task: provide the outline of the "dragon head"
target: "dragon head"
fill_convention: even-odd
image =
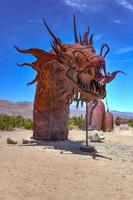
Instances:
[[[19,64],[19,66],[27,65],[30,66],[37,71],[37,75],[35,79],[31,82],[29,84],[36,82],[41,83],[42,90],[43,92],[43,87],[48,89],[57,100],[64,99],[67,104],[75,100],[78,102],[89,101],[97,99],[103,99],[106,95],[106,81],[102,82],[103,77],[106,77],[105,57],[109,51],[109,48],[107,44],[103,44],[100,51],[100,55],[97,55],[93,46],[93,33],[88,40],[89,32],[89,28],[84,34],[83,38],[77,34],[76,20],[74,15],[74,30],[75,44],[63,44],[61,40],[55,36],[55,35],[44,20],[43,21],[46,27],[53,39],[51,43],[52,49],[51,51],[47,52],[43,50],[35,48],[34,49],[22,50],[16,47],[19,52],[24,53],[30,53],[38,59],[32,63],[27,63]],[[102,55],[105,48],[106,48],[104,55]]]

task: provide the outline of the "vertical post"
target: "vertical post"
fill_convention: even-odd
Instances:
[[[88,113],[88,103],[86,99],[86,146],[81,146],[80,149],[81,150],[85,152],[91,153],[95,153],[95,155],[97,151],[96,150],[94,147],[95,146],[92,146],[88,145],[88,116],[89,118]]]
[[[106,100],[107,112],[109,112],[109,108],[107,98],[106,96]]]
[[[88,102],[86,100],[86,147],[88,147]]]

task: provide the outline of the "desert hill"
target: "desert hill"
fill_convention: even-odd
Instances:
[[[14,102],[6,100],[0,100],[0,114],[4,113],[2,114],[15,115],[20,115],[26,118],[32,118],[32,111],[33,103],[29,102]]]
[[[4,114],[13,115],[20,115],[26,118],[32,118],[32,114],[33,104],[32,102],[28,102],[24,101],[20,102],[14,102],[6,100],[0,100],[0,114]],[[112,110],[112,112],[114,116],[115,117],[119,116],[123,118],[127,118],[129,119],[133,118],[133,112],[124,112],[116,111]],[[70,113],[71,118],[73,116],[78,116],[82,115],[85,116],[85,109],[79,109],[81,108],[77,109],[75,106],[71,106]]]

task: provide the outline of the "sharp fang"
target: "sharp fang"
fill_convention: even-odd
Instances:
[[[93,81],[91,84],[91,92],[94,94],[96,94],[96,87]]]
[[[84,85],[83,83],[83,89],[87,88],[86,87],[85,83]]]

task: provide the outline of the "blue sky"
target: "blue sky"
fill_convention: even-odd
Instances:
[[[107,71],[122,70],[128,74],[127,77],[121,74],[118,75],[115,80],[110,83],[107,88],[108,94],[107,96],[110,109],[124,111],[129,111],[133,112],[133,0],[36,0],[5,0],[0,2],[0,28],[1,26],[0,36],[0,99],[6,99],[16,101],[34,101],[35,85],[27,87],[26,83],[33,79],[35,75],[34,71],[28,67],[22,68],[16,67],[16,62],[20,63],[24,61],[29,61],[34,60],[34,57],[21,55],[13,48],[14,44],[23,49],[34,47],[42,48],[49,51],[51,38],[49,35],[42,22],[42,17],[45,19],[55,33],[61,38],[64,43],[73,43],[73,13],[76,13],[78,30],[82,35],[88,26],[90,26],[91,30],[95,34],[94,41],[94,45],[98,55],[102,43],[108,43],[110,47],[110,53],[106,56]]]

